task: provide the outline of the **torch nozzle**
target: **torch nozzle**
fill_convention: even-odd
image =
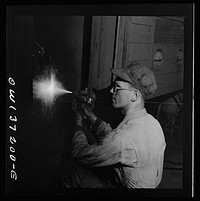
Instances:
[[[74,92],[67,90],[63,90],[64,93],[71,93],[69,94],[73,93],[74,93]]]

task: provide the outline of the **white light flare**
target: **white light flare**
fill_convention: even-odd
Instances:
[[[34,80],[33,81],[33,95],[34,99],[39,100],[46,106],[52,107],[55,102],[57,98],[61,95],[68,93],[72,93],[72,92],[65,89],[61,83],[57,79],[54,71],[51,70],[50,75],[47,74],[47,73],[41,76]]]

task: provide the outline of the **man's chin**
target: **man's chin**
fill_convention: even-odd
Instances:
[[[118,108],[116,104],[114,103],[112,103],[112,105],[114,108]]]

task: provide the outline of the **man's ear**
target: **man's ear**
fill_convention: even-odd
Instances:
[[[140,94],[139,95],[139,91],[135,90],[133,92],[132,90],[131,97],[131,101],[134,102],[138,99]]]

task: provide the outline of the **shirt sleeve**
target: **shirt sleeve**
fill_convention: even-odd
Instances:
[[[132,165],[136,160],[136,154],[134,149],[128,145],[127,146],[127,141],[124,141],[119,134],[119,130],[114,130],[105,137],[102,141],[101,145],[94,144],[90,145],[87,143],[87,139],[84,133],[84,129],[80,129],[75,132],[75,133],[74,137],[72,141],[72,149],[71,156],[78,162],[84,165],[86,165],[92,167],[98,167],[111,165],[116,164],[121,162],[122,163],[126,165]]]
[[[103,121],[99,118],[97,118],[97,119],[92,128],[93,128],[92,131],[93,129],[93,134],[94,132],[98,140],[102,140],[102,138],[104,138],[107,134],[111,133],[113,129],[112,128],[109,123],[107,123]]]

